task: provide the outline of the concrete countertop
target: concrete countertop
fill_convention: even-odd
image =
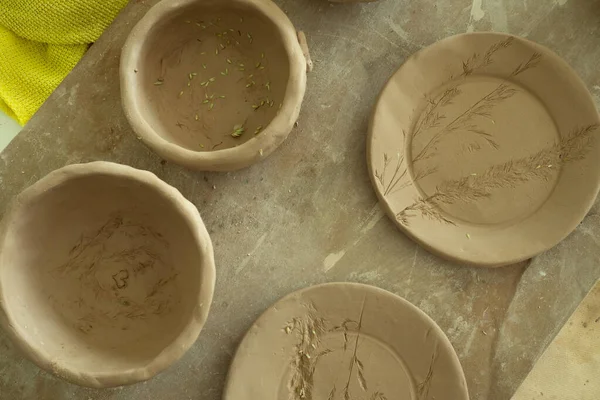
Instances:
[[[364,5],[330,5],[324,0],[277,0],[298,28],[306,32],[316,69],[309,75],[308,88],[298,127],[272,156],[251,168],[231,173],[195,173],[163,161],[135,138],[123,114],[119,96],[118,64],[121,46],[131,28],[155,1],[132,1],[17,137],[0,155],[0,209],[2,213],[14,195],[47,173],[66,164],[96,160],[113,161],[152,171],[179,190],[198,207],[214,241],[217,266],[216,294],[207,325],[193,348],[175,365],[149,382],[111,390],[95,390],[77,387],[57,379],[27,362],[0,332],[0,399],[5,400],[87,399],[100,400],[220,399],[227,370],[239,340],[258,315],[277,299],[294,290],[317,283],[335,281],[352,281],[376,285],[405,297],[435,319],[453,343],[464,367],[472,399],[508,400],[549,343],[600,275],[600,216],[598,204],[573,234],[552,250],[528,262],[494,270],[477,269],[449,263],[426,252],[398,231],[379,207],[368,176],[365,158],[367,122],[377,95],[388,78],[410,54],[446,36],[472,30],[495,30],[518,34],[552,48],[575,68],[600,104],[600,3],[588,0],[515,1],[449,0],[432,1],[386,0]]]

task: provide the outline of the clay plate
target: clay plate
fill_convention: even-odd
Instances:
[[[214,289],[215,271],[211,241],[196,208],[175,189],[148,172],[112,163],[94,163],[68,166],[51,173],[20,194],[3,220],[0,232],[0,323],[17,345],[40,367],[74,383],[94,387],[112,387],[148,379],[174,362],[194,343],[207,317]]]
[[[164,0],[152,8],[133,29],[123,49],[120,68],[122,97],[125,113],[135,132],[146,144],[164,158],[191,168],[202,170],[231,170],[245,167],[266,157],[287,137],[298,117],[305,90],[307,64],[294,27],[282,10],[269,0]]]
[[[349,283],[335,283],[311,287],[291,294],[280,300],[265,312],[250,329],[240,344],[230,369],[223,400],[243,400],[248,399],[281,400],[324,399],[330,400],[361,399],[381,400],[390,399],[420,400],[431,399],[468,400],[468,393],[464,376],[458,358],[444,333],[428,316],[404,299],[376,287]]]
[[[600,177],[600,144],[597,139],[599,118],[590,94],[576,74],[563,60],[546,48],[521,38],[495,33],[461,34],[442,40],[410,57],[383,89],[372,118],[368,142],[368,163],[373,184],[386,212],[402,230],[429,250],[452,260],[482,266],[499,266],[527,259],[554,246],[574,230],[592,206],[599,189]]]

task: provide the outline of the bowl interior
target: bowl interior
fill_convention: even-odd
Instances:
[[[2,248],[0,276],[3,285],[5,306],[25,341],[46,358],[74,370],[94,375],[110,374],[144,366],[157,357],[182,331],[189,322],[198,303],[200,287],[201,252],[191,231],[192,227],[167,195],[150,185],[131,178],[101,174],[92,174],[71,179],[29,198],[16,210]]]
[[[234,2],[208,2],[190,5],[171,11],[151,28],[143,43],[137,65],[136,83],[147,121],[163,139],[193,151],[216,151],[237,146],[260,134],[276,115],[283,101],[289,76],[289,60],[281,36],[273,22],[251,5]]]

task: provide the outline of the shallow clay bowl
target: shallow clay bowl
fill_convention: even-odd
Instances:
[[[177,191],[151,173],[112,163],[94,163],[68,166],[51,173],[20,194],[3,220],[0,233],[0,322],[17,345],[40,367],[74,383],[92,387],[113,387],[148,379],[173,363],[194,343],[206,319],[213,294],[215,271],[212,244],[196,208]]]
[[[122,98],[125,114],[138,137],[165,159],[199,170],[232,170],[246,167],[270,154],[286,138],[298,116],[305,90],[307,64],[294,27],[282,10],[269,0],[165,0],[152,8],[133,29],[123,49],[120,69]]]

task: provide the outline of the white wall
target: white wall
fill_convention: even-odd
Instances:
[[[0,151],[2,151],[8,144],[17,134],[21,130],[21,126],[15,121],[0,111]]]

